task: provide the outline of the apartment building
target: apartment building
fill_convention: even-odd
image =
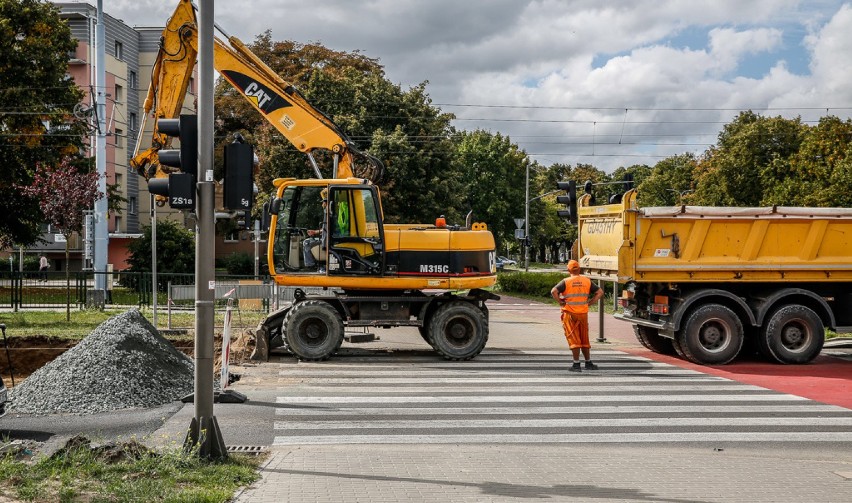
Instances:
[[[138,141],[142,150],[150,145],[153,121],[147,120],[142,109],[149,85],[163,27],[132,27],[132,20],[119,20],[104,12],[106,67],[106,90],[96,89],[96,50],[95,41],[97,8],[85,2],[53,2],[60,10],[60,15],[68,24],[77,43],[76,50],[68,55],[68,74],[88,93],[81,108],[82,113],[91,112],[99,91],[106,93],[106,126],[107,130],[106,159],[107,184],[115,186],[115,192],[124,199],[120,211],[110,212],[108,219],[109,246],[108,262],[116,270],[126,269],[127,244],[142,235],[143,226],[150,225],[152,214],[152,199],[144,179],[129,166]],[[44,254],[51,260],[53,270],[79,270],[91,267],[91,249],[87,250],[85,236],[74,236],[69,243],[71,252],[70,264],[65,263],[65,243],[62,236],[46,226],[43,237],[48,243],[24,250],[26,254],[33,256]],[[254,254],[254,244],[244,231],[216,237],[216,257],[224,257],[236,252]],[[156,206],[156,219],[170,219],[181,223],[191,230],[196,226],[191,213]],[[182,113],[195,113],[194,105],[197,82],[192,78]],[[95,136],[90,141],[91,149],[87,155],[94,156]],[[217,189],[217,199],[221,202],[221,191]]]

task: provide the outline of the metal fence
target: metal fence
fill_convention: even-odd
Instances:
[[[71,272],[67,277],[65,271],[35,272],[6,272],[0,272],[0,308],[15,311],[26,309],[64,309],[69,305],[73,308],[84,309],[93,305],[108,307],[150,307],[153,302],[153,280],[151,272],[118,272],[96,273],[92,271]],[[224,293],[238,286],[235,299],[241,299],[246,307],[252,305],[255,309],[268,310],[282,294],[273,287],[273,282],[269,276],[261,277],[217,274],[215,278],[217,303],[225,304]],[[171,306],[194,305],[194,274],[183,274],[159,273],[157,277],[157,304],[161,307]],[[97,274],[106,274],[104,293],[95,292]],[[180,290],[172,299],[172,289]],[[250,298],[259,302],[250,303]],[[186,291],[191,292],[191,296],[187,296]]]

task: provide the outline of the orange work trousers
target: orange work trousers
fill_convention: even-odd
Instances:
[[[590,348],[588,318],[588,313],[581,314],[562,311],[561,318],[566,339],[570,349],[586,348]]]

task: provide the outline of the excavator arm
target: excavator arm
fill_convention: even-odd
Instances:
[[[217,37],[214,42],[214,67],[256,110],[300,151],[308,154],[318,178],[322,178],[321,171],[312,154],[316,150],[333,153],[332,178],[359,177],[378,182],[383,174],[383,166],[379,160],[358,150],[330,118],[309,104],[294,86],[282,78],[258,58],[237,38],[226,34],[217,26],[227,40],[227,44]],[[159,52],[152,71],[151,83],[144,106],[145,117],[153,111],[154,119],[177,117],[184,101],[198,51],[198,36],[195,9],[190,0],[181,0],[163,32]],[[155,124],[151,147],[135,155],[130,164],[147,180],[154,176],[167,176],[167,168],[160,165],[157,159],[157,151],[168,147],[169,137],[160,133]]]

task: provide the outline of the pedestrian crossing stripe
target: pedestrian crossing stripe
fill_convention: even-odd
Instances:
[[[714,442],[852,442],[852,410],[817,402],[611,350],[594,353],[601,370],[569,375],[564,352],[552,351],[515,353],[487,351],[471,362],[448,362],[429,357],[398,355],[369,358],[341,358],[334,361],[285,365],[279,375],[283,388],[277,400],[274,445],[367,444],[633,443]]]
[[[697,404],[693,405],[627,405],[548,407],[534,406],[521,409],[514,407],[385,407],[361,407],[331,406],[319,408],[313,407],[303,408],[297,405],[275,409],[276,416],[318,416],[327,417],[345,415],[356,417],[370,416],[380,418],[387,416],[430,415],[467,415],[474,416],[497,415],[554,415],[565,414],[582,415],[601,414],[605,415],[628,414],[743,414],[769,414],[784,417],[823,414],[844,415],[849,414],[849,410],[838,406],[817,404],[801,401],[796,405],[761,404],[739,405]]]
[[[655,432],[651,433],[609,433],[543,434],[495,434],[491,433],[452,435],[351,435],[277,436],[273,442],[274,446],[301,445],[366,444],[504,444],[508,443],[529,444],[584,443],[679,443],[704,442],[852,442],[852,432],[705,432],[687,435],[682,432],[669,433]]]

